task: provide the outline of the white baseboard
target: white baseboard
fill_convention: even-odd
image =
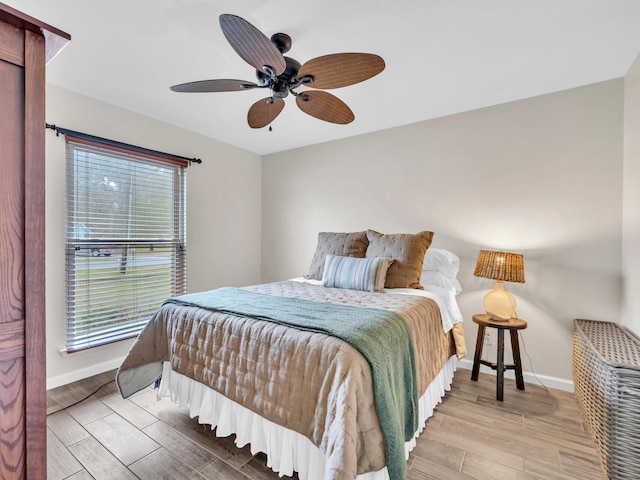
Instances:
[[[574,386],[572,381],[544,375],[536,374],[524,371],[523,374],[524,382],[539,385],[543,385],[546,387],[572,392],[574,391]],[[464,359],[458,362],[458,366],[463,369],[472,370],[473,365],[473,361],[469,359]],[[484,365],[480,365],[480,372],[495,375],[495,371]],[[505,372],[505,378],[515,379],[515,375],[513,370],[509,370]]]
[[[118,368],[122,362],[124,358],[116,358],[111,360],[73,371],[54,377],[48,378],[46,382],[46,388],[48,390],[77,381],[111,370]]]

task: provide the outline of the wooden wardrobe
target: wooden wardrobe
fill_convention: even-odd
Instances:
[[[45,116],[45,65],[70,39],[69,35],[0,3],[0,479],[46,479],[46,376],[45,353]]]

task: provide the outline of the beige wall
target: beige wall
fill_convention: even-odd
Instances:
[[[477,329],[469,317],[482,310],[482,295],[492,287],[491,281],[472,276],[479,248],[500,249],[525,253],[526,284],[507,284],[518,300],[518,315],[530,322],[523,336],[536,373],[562,379],[571,379],[571,353],[572,319],[578,317],[620,321],[621,303],[622,160],[623,80],[615,80],[337,141],[265,156],[262,165],[263,282],[305,275],[315,248],[317,231],[352,231],[371,228],[386,232],[416,232],[427,228],[435,231],[434,245],[455,251],[462,259],[460,279],[465,291],[458,297],[464,316],[468,348],[472,353]],[[525,354],[525,370],[531,370]]]
[[[199,291],[226,285],[242,285],[259,283],[261,266],[261,157],[230,146],[54,86],[47,85],[47,121],[62,127],[166,152],[203,159],[203,164],[190,166],[187,171],[188,273],[188,291]],[[47,133],[46,170],[46,236],[47,270],[46,274],[47,302],[47,375],[49,388],[117,367],[128,350],[131,340],[65,356],[59,353],[64,346],[64,239],[65,143],[63,136],[57,137],[50,129]]]
[[[625,77],[624,82],[624,171],[623,198],[623,277],[624,281],[623,300],[623,324],[635,333],[640,336],[640,56],[638,56]]]
[[[526,284],[507,284],[518,300],[518,314],[530,322],[523,339],[536,373],[570,380],[571,320],[575,317],[621,320],[623,119],[626,125],[624,173],[637,172],[625,180],[625,259],[632,253],[631,220],[638,219],[637,183],[640,173],[637,139],[629,138],[636,121],[629,116],[630,105],[638,105],[638,60],[626,80],[616,80],[264,157],[259,156],[51,85],[47,89],[47,121],[65,127],[159,150],[203,158],[204,164],[188,169],[188,195],[189,291],[198,291],[225,285],[244,285],[306,274],[319,230],[348,231],[371,228],[387,232],[414,232],[427,228],[437,232],[433,245],[453,249],[462,259],[460,278],[465,291],[458,299],[466,319],[467,346],[472,350],[476,331],[469,317],[482,309],[482,295],[492,286],[490,281],[473,277],[473,269],[479,248],[502,249],[525,253]],[[64,138],[47,131],[47,368],[50,387],[118,366],[131,341],[63,357],[64,293]],[[635,270],[640,284],[640,259],[634,268],[625,268],[626,289]]]

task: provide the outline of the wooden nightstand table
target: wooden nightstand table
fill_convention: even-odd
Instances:
[[[481,364],[488,366],[497,371],[497,380],[496,399],[503,402],[504,371],[508,370],[515,370],[516,383],[518,390],[524,390],[524,384],[519,347],[518,330],[527,329],[527,322],[518,318],[503,321],[491,319],[488,314],[477,314],[472,317],[474,323],[478,324],[478,332],[473,366],[471,378],[473,381],[477,381],[480,367]],[[498,329],[497,362],[493,363],[481,359],[483,347],[485,331],[487,327]],[[504,364],[504,330],[509,330],[511,342],[514,364]]]

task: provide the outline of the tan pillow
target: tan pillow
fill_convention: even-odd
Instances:
[[[385,283],[385,288],[408,288],[423,289],[420,280],[425,254],[432,241],[433,231],[424,231],[417,234],[384,234],[368,229],[367,236],[369,243],[365,257],[387,257],[395,260],[389,268]]]
[[[327,255],[344,256],[359,258],[365,258],[368,244],[367,236],[367,232],[364,231],[360,232],[346,233],[324,232],[318,233],[318,241],[315,253],[313,257],[307,278],[311,279],[322,280],[325,262]]]

